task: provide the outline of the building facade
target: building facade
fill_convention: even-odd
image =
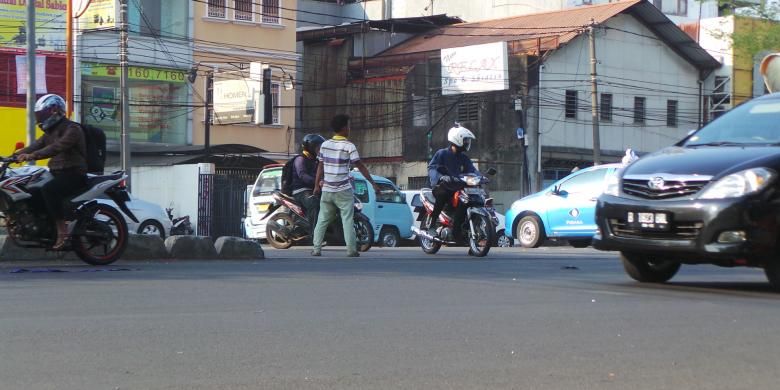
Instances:
[[[295,37],[297,14],[297,2],[293,0],[249,0],[243,1],[210,0],[194,3],[194,60],[198,75],[193,84],[197,96],[207,97],[206,80],[210,72],[214,78],[214,109],[209,137],[210,144],[239,144],[251,146],[282,157],[295,149],[293,130],[295,126],[296,106],[295,90],[297,53]],[[261,86],[252,78],[251,63],[261,63],[271,69],[272,124],[255,124],[248,115],[236,120],[230,120],[220,114],[222,98],[232,90],[226,89],[231,84]],[[196,109],[193,124],[193,144],[204,145],[206,140],[205,111],[201,106]],[[247,101],[247,110],[254,112],[252,103]]]

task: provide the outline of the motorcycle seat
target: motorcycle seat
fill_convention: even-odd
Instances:
[[[297,202],[295,198],[293,196],[287,195],[281,192],[279,192],[279,195],[285,199],[287,199],[287,200],[297,204]]]
[[[121,178],[124,174],[124,172],[119,171],[108,175],[88,175],[87,180],[87,188],[91,188],[100,183],[107,181],[117,180]]]

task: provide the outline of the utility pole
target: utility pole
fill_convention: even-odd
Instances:
[[[207,157],[210,153],[210,135],[212,118],[211,117],[211,113],[213,102],[213,80],[214,76],[213,71],[208,71],[206,81],[206,98],[204,118],[204,150]]]
[[[591,105],[593,140],[593,155],[594,165],[599,165],[601,162],[599,121],[598,106],[597,77],[596,68],[597,64],[595,42],[595,29],[596,23],[594,19],[591,19],[591,23],[588,32],[590,47],[590,57],[591,67],[590,71],[591,81],[591,90],[592,94],[591,99]]]
[[[27,89],[27,145],[31,145],[35,140],[36,132],[36,121],[34,111],[36,100],[36,46],[35,23],[35,1],[28,1],[26,11],[26,37],[27,51],[26,55],[27,63],[27,81],[26,85]],[[30,162],[31,165],[36,162]]]
[[[119,56],[121,72],[120,79],[121,103],[121,136],[120,140],[121,146],[121,169],[127,174],[127,187],[131,190],[131,172],[130,155],[131,151],[130,144],[129,102],[128,63],[128,9],[127,0],[120,0],[121,5],[120,14],[120,41]]]

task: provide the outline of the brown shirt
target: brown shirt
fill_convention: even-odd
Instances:
[[[36,160],[50,158],[48,165],[51,171],[69,169],[76,169],[85,174],[87,170],[86,155],[86,143],[84,133],[79,124],[71,121],[67,119],[63,119],[53,128],[26,148],[16,153],[32,154]]]

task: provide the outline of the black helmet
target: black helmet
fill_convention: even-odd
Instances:
[[[312,154],[316,154],[317,150],[316,150],[324,141],[325,143],[325,138],[318,134],[306,134],[303,138],[301,145],[303,151],[306,151]]]

